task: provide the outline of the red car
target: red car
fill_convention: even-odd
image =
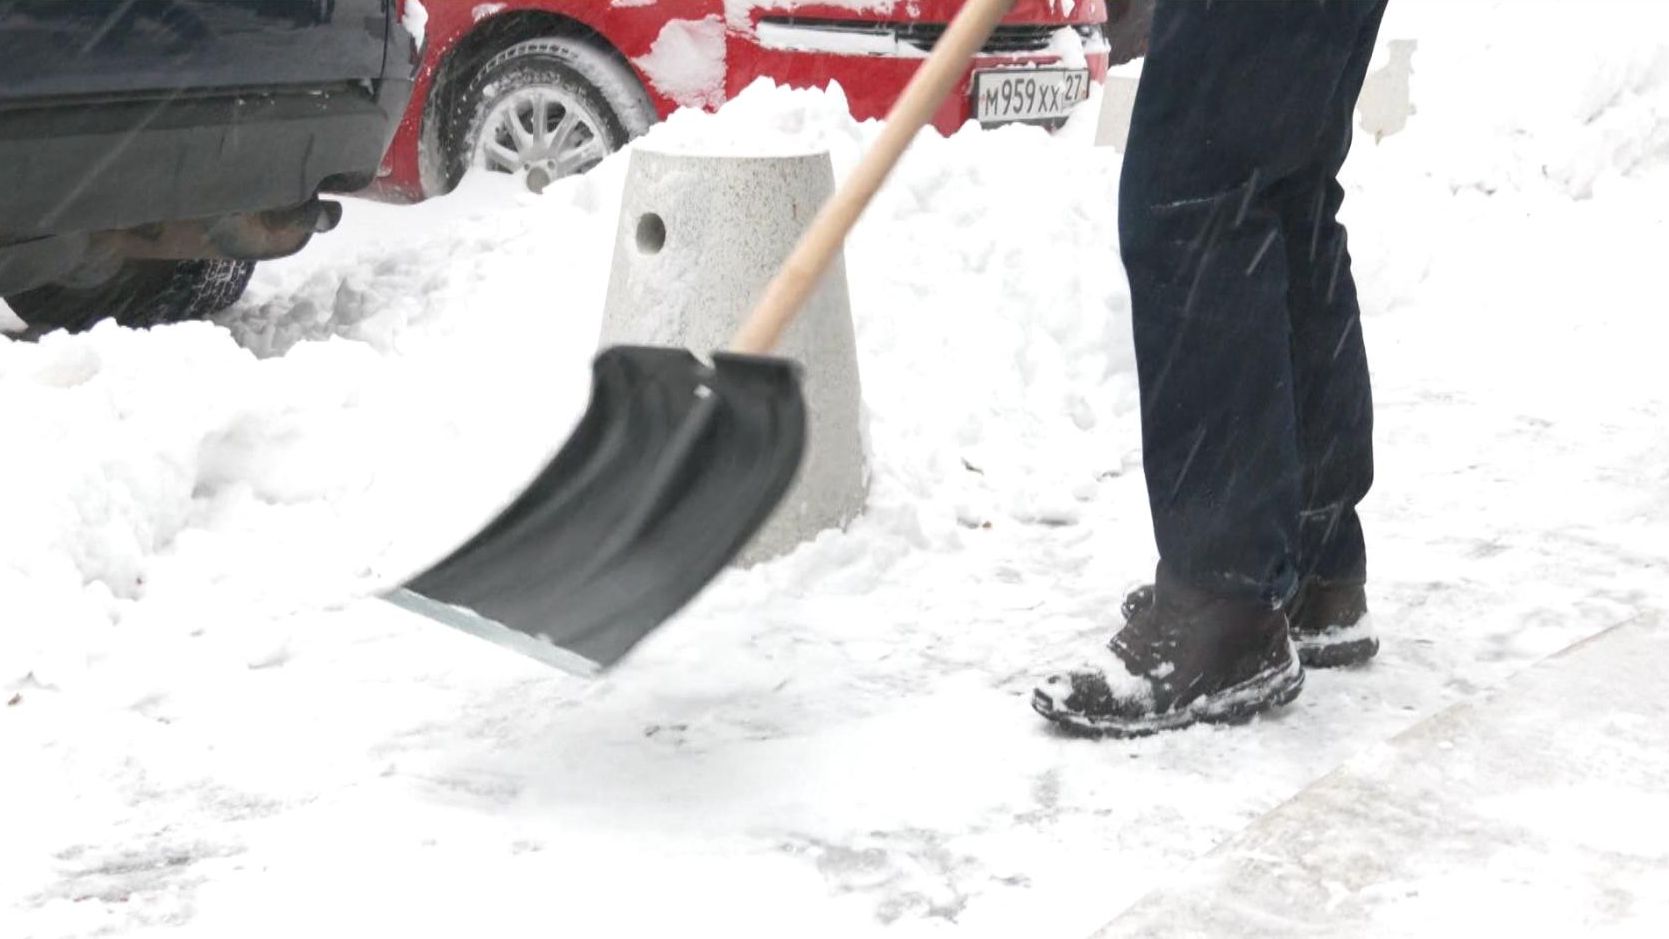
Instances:
[[[840,82],[856,118],[882,117],[959,6],[958,0],[404,0],[407,22],[425,15],[423,60],[409,108],[383,163],[374,192],[391,199],[414,200],[449,190],[472,165],[509,172],[526,169],[532,184],[584,171],[679,107],[716,108],[762,75],[798,88]],[[948,134],[967,121],[1057,123],[1108,70],[1107,0],[1017,0],[958,90],[935,117],[934,125]]]

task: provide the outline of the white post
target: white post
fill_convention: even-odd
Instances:
[[[1109,146],[1120,152],[1124,151],[1128,138],[1138,83],[1138,77],[1109,74],[1103,85],[1103,93],[1096,137],[1096,146]]]
[[[1358,123],[1362,130],[1372,135],[1376,142],[1402,131],[1416,110],[1411,98],[1410,81],[1413,71],[1413,56],[1417,46],[1417,40],[1391,40],[1381,46],[1387,62],[1366,75],[1357,106]]]

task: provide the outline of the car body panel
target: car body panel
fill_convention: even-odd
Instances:
[[[0,102],[51,97],[158,93],[374,80],[382,78],[393,0],[0,0]]]
[[[895,57],[852,51],[812,51],[772,48],[760,41],[759,24],[764,19],[787,17],[867,23],[947,23],[961,5],[960,0],[881,0],[860,9],[857,2],[799,2],[792,0],[472,0],[424,0],[430,17],[412,102],[380,170],[375,194],[395,201],[416,200],[435,193],[425,191],[422,158],[426,105],[451,54],[472,34],[510,17],[531,13],[555,15],[587,29],[630,64],[661,118],[682,106],[714,109],[762,76],[793,87],[821,87],[839,81],[853,114],[862,120],[884,115],[920,63],[920,56]],[[1018,0],[1002,23],[1100,29],[1107,16],[1106,0]],[[1060,64],[1062,57],[1054,50],[979,57],[931,123],[942,132],[950,134],[972,117],[971,77],[973,70]],[[716,86],[674,80],[656,74],[657,44],[688,44],[714,42],[723,66]],[[1087,50],[1083,64],[1097,83],[1105,78],[1107,63],[1104,43]]]
[[[409,98],[416,45],[398,21],[395,0],[0,0],[0,249],[29,240],[296,206],[323,192],[357,188],[371,180]]]

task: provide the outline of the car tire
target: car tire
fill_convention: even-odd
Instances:
[[[647,130],[656,118],[653,106],[633,71],[615,55],[581,39],[562,35],[519,41],[486,60],[453,100],[445,143],[448,183],[454,186],[471,167],[483,166],[505,172],[529,171],[531,185],[536,170],[543,182],[585,171]],[[517,148],[506,118],[519,121],[523,130],[532,131],[539,100],[544,102],[547,125],[543,131],[553,138]],[[570,114],[577,122],[562,140],[554,137]],[[484,137],[511,151],[484,152]]]
[[[107,318],[127,327],[144,328],[177,322],[208,318],[228,308],[242,296],[254,271],[254,262],[216,259],[173,261],[128,261],[109,280],[92,287],[47,285],[5,297],[13,312],[29,326],[32,335],[59,329],[78,333]]]

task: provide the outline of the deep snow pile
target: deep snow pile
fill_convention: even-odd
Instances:
[[[0,545],[5,602],[44,628],[0,633],[6,677],[62,685],[127,633],[134,617],[197,623],[204,605],[291,611],[366,595],[442,553],[510,497],[565,436],[584,401],[626,159],[619,159],[535,198],[504,177],[476,177],[458,197],[405,211],[358,204],[345,231],[293,262],[263,266],[248,299],[216,326],[192,325],[146,334],[106,326],[89,334],[7,346],[3,389],[31,458],[6,462],[0,488],[27,494]],[[1105,154],[1015,130],[948,140],[925,134],[848,251],[869,401],[913,401],[911,409],[870,408],[881,480],[872,514],[924,546],[996,514],[1069,522],[1101,473],[1120,468],[1132,438],[1096,424],[1130,406],[1127,343],[1116,267],[1111,219],[1091,193],[1109,191],[1114,167]],[[682,112],[651,135],[648,146],[713,153],[830,149],[840,170],[854,161],[868,129],[852,123],[839,96],[761,87],[714,119]],[[990,200],[991,180],[1026,180],[1026,199]],[[1037,233],[994,244],[984,231]],[[955,362],[944,382],[920,379]],[[960,276],[943,277],[947,257]]]
[[[856,233],[847,254],[875,479],[866,516],[773,565],[725,577],[619,673],[589,686],[363,598],[444,551],[508,497],[562,439],[583,403],[626,158],[532,196],[505,178],[473,177],[457,195],[411,209],[353,204],[343,227],[294,260],[262,266],[248,298],[219,323],[0,344],[0,399],[7,407],[0,574],[0,935],[77,935],[186,924],[197,935],[372,932],[621,935],[723,922],[734,932],[851,935],[860,930],[1085,933],[1183,863],[1363,746],[1665,596],[1669,511],[1658,257],[1669,238],[1669,61],[1658,4],[1613,4],[1587,22],[1524,14],[1520,5],[1394,4],[1384,36],[1418,38],[1410,128],[1353,155],[1347,205],[1380,403],[1381,484],[1368,504],[1379,616],[1394,626],[1383,660],[1362,675],[1319,675],[1281,720],[1104,748],[1045,735],[1024,704],[1030,681],[1048,662],[1093,655],[1119,597],[1152,563],[1140,474],[1125,295],[1112,222],[1118,160],[1082,121],[1057,139],[1030,128],[923,137]],[[841,173],[876,129],[847,119],[839,95],[755,87],[714,117],[681,112],[642,145],[756,154],[828,147]]]

